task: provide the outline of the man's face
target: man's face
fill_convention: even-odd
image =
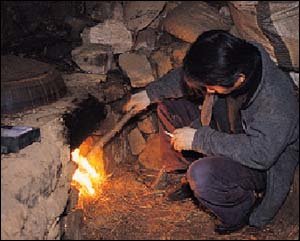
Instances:
[[[243,84],[245,80],[245,76],[243,75],[241,75],[237,80],[232,87],[227,87],[216,85],[205,85],[201,86],[204,87],[206,89],[207,93],[214,94],[220,94],[225,95],[229,94],[233,91],[239,88]],[[197,88],[197,86],[195,86],[195,82],[194,81],[190,81],[187,79],[186,78],[186,82],[190,88]]]

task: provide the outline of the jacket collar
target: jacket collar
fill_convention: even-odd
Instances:
[[[262,63],[261,72],[261,79],[259,84],[256,90],[247,104],[247,106],[251,104],[256,98],[260,92],[262,88],[265,84],[267,77],[269,74],[269,67],[274,63],[271,59],[269,55],[261,44],[254,42],[250,41],[248,42],[256,47],[257,47],[261,55],[261,65]]]

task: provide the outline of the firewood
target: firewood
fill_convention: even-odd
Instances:
[[[158,190],[165,189],[168,184],[168,175],[166,169],[166,168],[164,165],[159,172],[155,180],[152,185],[152,188]]]
[[[137,112],[134,110],[136,109],[132,109],[124,115],[123,116],[116,124],[114,128],[110,131],[98,139],[93,146],[93,147],[89,153],[95,152],[97,149],[102,148],[118,133],[121,131],[124,126],[130,119],[136,115],[137,115]]]

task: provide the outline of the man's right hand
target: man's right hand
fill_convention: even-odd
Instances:
[[[127,112],[131,110],[132,109],[137,113],[138,113],[147,108],[150,104],[151,103],[149,98],[146,92],[146,90],[145,90],[138,93],[132,95],[128,102],[124,105],[123,110]]]

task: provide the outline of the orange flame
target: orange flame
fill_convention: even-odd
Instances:
[[[74,174],[72,178],[72,182],[71,184],[75,186],[79,191],[79,197],[93,197],[99,192],[99,187],[103,182],[105,178],[103,167],[102,153],[100,150],[96,152],[89,154],[86,158],[83,154],[88,152],[91,148],[91,144],[90,146],[88,138],[80,147],[76,149],[71,153],[72,159],[78,166],[78,167]]]

